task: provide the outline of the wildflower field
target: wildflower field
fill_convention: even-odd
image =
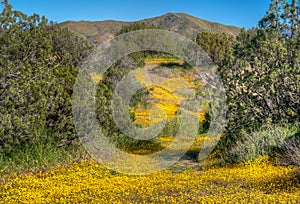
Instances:
[[[186,71],[181,67],[184,62],[182,60],[174,58],[146,58],[145,61],[146,66],[135,70],[135,76],[138,81],[146,87],[149,92],[149,100],[150,105],[156,107],[157,111],[155,112],[150,120],[151,111],[155,111],[155,109],[150,110],[142,106],[136,107],[131,111],[135,113],[135,123],[139,125],[148,125],[151,123],[158,123],[164,120],[175,118],[182,102],[195,97],[196,90],[204,87],[203,81],[201,79],[201,83],[197,83],[194,77],[192,71]],[[203,122],[205,119],[204,115],[208,108],[207,107],[203,108],[204,104],[202,101],[202,106],[198,111],[183,110],[186,112],[199,118],[199,122]],[[174,67],[171,70],[163,66],[169,63],[175,63]]]
[[[300,185],[296,175],[299,173],[295,167],[288,167],[274,166],[268,161],[268,157],[264,157],[257,160],[253,163],[246,163],[240,164],[230,167],[223,167],[198,170],[187,170],[179,173],[175,173],[171,170],[167,170],[150,175],[136,176],[123,175],[109,170],[98,164],[92,161],[84,161],[67,168],[58,167],[47,172],[42,172],[18,176],[8,176],[2,181],[0,189],[0,203],[300,203]]]
[[[167,57],[155,57],[157,58],[150,57],[152,58],[146,58],[145,60],[145,64],[148,65],[158,65],[162,63],[177,63],[182,65],[183,63],[184,65],[184,61],[182,59],[173,57],[165,58]]]
[[[105,204],[116,203],[183,203],[281,203],[300,204],[300,48],[300,1],[269,0],[270,4],[265,16],[250,30],[205,21],[183,13],[168,13],[164,15],[135,22],[107,21],[72,21],[55,23],[41,14],[28,15],[14,9],[8,0],[2,0],[0,18],[0,153],[0,204],[87,203]],[[79,67],[90,70],[89,77],[84,79],[78,76],[87,73]],[[102,73],[92,72],[105,66],[109,67]],[[99,46],[101,42],[115,38]],[[144,32],[129,32],[148,29]],[[95,83],[91,91],[90,83]]]
[[[39,169],[28,173],[8,173],[1,170],[0,203],[6,204],[13,203],[296,203],[300,203],[300,171],[298,166],[275,166],[268,156],[261,157],[253,162],[246,162],[233,165],[222,166],[214,165],[214,160],[198,163],[191,155],[197,153],[205,140],[209,139],[204,135],[200,135],[184,158],[168,169],[149,175],[135,176],[121,174],[108,169],[89,158],[84,159],[71,165],[64,165],[43,170]],[[203,82],[196,83],[192,73],[176,68],[171,71],[165,68],[159,69],[159,64],[164,63],[174,62],[174,59],[147,59],[145,68],[136,70],[135,75],[138,81],[146,87],[149,92],[148,100],[151,105],[157,109],[149,109],[141,104],[131,109],[135,114],[135,124],[146,125],[174,119],[182,101],[194,96],[194,92],[203,86]],[[185,109],[184,111],[199,118],[200,123],[204,121],[207,108],[204,101],[197,112]],[[159,140],[162,149],[173,141],[174,137],[167,135],[162,135]],[[145,146],[132,152],[136,154],[150,154],[152,146]],[[102,80],[102,76],[92,75],[92,79],[96,83]],[[175,62],[181,65],[181,60]]]

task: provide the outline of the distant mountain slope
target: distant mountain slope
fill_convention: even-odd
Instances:
[[[200,19],[183,13],[167,13],[165,15],[153,18],[142,20],[142,22],[143,22],[156,25],[167,28],[169,30],[180,34],[192,39],[194,39],[198,33],[206,31],[221,33],[223,32],[230,35],[237,35],[241,29],[233,26],[226,26],[219,23],[212,22]]]
[[[78,21],[80,22],[73,21],[69,21],[61,23],[61,25],[69,28],[73,31],[80,34],[82,37],[86,37],[88,40],[95,41],[99,43],[101,43],[113,37],[123,26],[132,24],[129,22],[125,22],[109,20],[107,21],[94,21],[96,22],[88,21]]]
[[[238,27],[230,26],[226,26],[221,24],[200,19],[186,14],[180,13],[167,13],[167,14],[157,17],[142,20],[136,22],[144,22],[148,24],[153,24],[167,29],[185,36],[193,40],[199,32],[207,31],[221,33],[223,32],[229,35],[237,35],[240,29]],[[87,39],[101,43],[107,40],[112,37],[124,26],[129,25],[135,22],[127,22],[108,20],[106,21],[98,21],[94,22],[88,21],[81,21],[77,22],[73,21],[69,21],[61,23],[62,26],[65,26],[78,33],[82,36],[87,38]]]

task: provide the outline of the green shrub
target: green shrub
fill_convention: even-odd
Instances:
[[[231,149],[227,149],[225,159],[226,160],[233,163],[238,162],[249,161],[253,161],[258,157],[272,154],[280,148],[286,143],[286,139],[289,138],[299,131],[296,125],[287,125],[283,126],[267,126],[262,128],[258,131],[249,134],[245,133],[242,137],[245,139],[242,141],[238,141]]]
[[[285,140],[282,145],[280,153],[278,162],[280,163],[278,164],[289,165],[295,165],[300,166],[300,134],[298,133],[292,137]]]
[[[227,97],[227,124],[226,131],[219,144],[219,148],[224,150],[229,146],[235,147],[237,141],[244,140],[242,131],[249,133],[254,129],[259,129],[265,124],[296,123],[300,121],[300,74],[299,70],[300,62],[300,31],[297,23],[289,23],[292,22],[299,22],[299,16],[297,12],[299,9],[299,3],[283,1],[272,0],[271,4],[266,16],[259,23],[259,27],[248,30],[242,29],[236,40],[226,45],[227,40],[218,35],[206,34],[199,35],[197,41],[211,56],[219,66],[219,72],[222,78]],[[230,46],[222,47],[221,44]]]
[[[15,148],[19,148],[28,145],[34,145],[42,142],[50,137],[59,144],[64,139],[71,140],[76,138],[72,116],[71,97],[73,90],[73,85],[75,81],[78,70],[76,67],[82,59],[88,55],[90,48],[87,42],[76,36],[66,29],[63,29],[55,25],[50,25],[47,19],[36,14],[28,16],[21,12],[12,10],[12,6],[7,1],[3,1],[3,9],[0,15],[0,74],[1,78],[0,89],[0,153],[8,153]]]

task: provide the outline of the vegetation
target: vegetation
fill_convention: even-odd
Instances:
[[[147,19],[135,22],[109,21],[98,21],[94,22],[86,21],[70,21],[64,22],[58,25],[66,27],[92,42],[96,42],[96,44],[102,43],[114,36],[118,33],[123,29],[133,24],[137,24],[139,25],[144,24],[166,29],[180,34],[194,40],[196,38],[197,34],[204,31],[208,32],[221,33],[225,33],[229,35],[236,36],[240,32],[240,28],[232,26],[227,26],[220,24],[211,22],[193,17],[186,14],[180,13],[167,13],[167,14],[154,18]]]
[[[87,160],[90,158],[85,151],[81,145],[74,141],[72,144],[66,147],[59,147],[50,143],[45,143],[45,142],[28,147],[28,146],[18,149],[16,149],[10,153],[0,154],[0,178],[2,179],[8,175],[15,175],[33,173],[37,173],[41,171],[47,171],[56,167],[61,166],[68,167],[82,160]]]
[[[119,35],[133,31],[139,30],[150,29],[164,29],[161,27],[150,24],[146,24],[145,22],[139,23],[140,22],[136,22],[132,24],[127,26],[123,26],[121,29],[116,35]]]
[[[106,169],[100,165],[93,162],[81,162],[67,169],[60,167],[47,172],[41,172],[34,175],[23,176],[16,178],[11,182],[6,183],[0,187],[0,194],[1,200],[5,203],[27,203],[31,202],[40,203],[63,203],[67,202],[76,203],[181,203],[279,203],[298,203],[300,191],[299,181],[294,177],[297,173],[294,167],[287,167],[273,166],[265,156],[251,164],[247,163],[236,165],[232,167],[225,167],[205,170],[200,173],[196,171],[188,171],[181,173],[173,173],[169,171],[165,171],[149,175],[137,176],[131,176],[119,174]]]
[[[279,126],[270,126],[268,127],[263,127],[258,131],[250,133],[244,133],[243,138],[245,140],[236,142],[235,146],[230,150],[232,151],[227,152],[226,159],[232,162],[238,162],[253,161],[257,158],[263,156],[272,155],[276,158],[275,152],[282,148],[283,145],[286,144],[287,140],[296,134],[300,129],[296,126],[287,126],[283,127]]]
[[[49,24],[46,18],[38,15],[28,16],[18,11],[13,11],[11,6],[7,1],[3,1],[4,7],[0,15],[0,48],[1,52],[0,65],[1,80],[0,89],[0,114],[1,118],[0,135],[0,153],[8,153],[15,149],[47,142],[59,144],[66,140],[70,141],[76,138],[72,120],[71,107],[71,95],[77,72],[76,67],[83,58],[88,55],[90,48],[86,42],[67,30]]]
[[[299,42],[300,44],[299,17],[299,5],[295,0],[290,3],[283,1],[273,0],[266,15],[259,23],[259,27],[248,30],[243,29],[236,39],[231,38],[224,35],[217,34],[203,33],[198,35],[197,41],[210,56],[219,67],[219,71],[223,79],[223,83],[227,93],[227,103],[228,107],[227,122],[227,130],[218,148],[223,148],[223,152],[231,151],[227,149],[236,145],[236,141],[243,141],[244,131],[248,134],[257,131],[265,125],[274,125],[286,123],[292,123],[299,125],[300,78],[299,67],[300,60]]]
[[[217,65],[221,66],[224,62],[226,60],[231,57],[233,51],[232,49],[234,42],[235,44],[235,40],[233,36],[229,36],[224,33],[221,34],[208,32],[203,32],[198,34],[196,39],[196,43],[201,46],[201,47],[209,56],[212,61]]]
[[[36,14],[28,16],[19,11],[14,11],[8,1],[4,0],[0,21],[0,203],[26,203],[79,202],[114,203],[126,202],[135,203],[185,203],[222,203],[226,202],[249,203],[300,203],[300,185],[299,173],[300,157],[300,69],[300,6],[296,1],[272,0],[266,15],[259,23],[259,27],[248,30],[243,29],[236,37],[232,34],[236,29],[197,20],[185,14],[169,14],[157,19],[149,19],[139,23],[129,23],[113,32],[119,35],[128,32],[148,28],[157,28],[166,27],[168,19],[172,21],[169,30],[175,22],[185,22],[178,30],[186,32],[187,26],[193,28],[217,26],[217,33],[205,32],[197,34],[195,41],[203,48],[218,67],[226,92],[228,109],[226,129],[217,147],[207,160],[197,163],[195,158],[204,142],[212,142],[213,138],[206,134],[210,121],[210,103],[204,81],[197,78],[195,70],[183,60],[166,53],[150,51],[133,53],[121,59],[102,75],[92,74],[91,79],[97,84],[95,110],[99,125],[106,136],[117,146],[124,151],[141,155],[154,153],[165,148],[173,142],[179,128],[179,114],[185,112],[199,119],[199,136],[183,159],[169,169],[151,175],[135,176],[123,175],[105,168],[91,159],[85,152],[76,135],[72,117],[71,99],[79,65],[89,54],[94,47],[76,33],[53,23],[49,23],[47,19]],[[165,127],[156,138],[145,141],[133,139],[123,134],[114,122],[111,103],[117,83],[132,70],[134,76],[144,87],[133,96],[128,107],[119,107],[129,109],[132,122],[139,127],[166,122]],[[181,102],[196,97],[202,99],[198,112],[186,109],[179,109]],[[118,98],[117,102],[122,105],[122,99]],[[174,148],[174,152],[182,151]],[[153,112],[156,117],[151,118]]]

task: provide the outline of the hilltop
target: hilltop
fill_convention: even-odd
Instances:
[[[137,21],[136,22],[143,23],[152,24],[180,34],[185,36],[191,39],[195,39],[196,35],[201,32],[205,32],[225,33],[229,35],[236,35],[240,32],[240,28],[233,26],[227,26],[222,24],[201,19],[182,13],[167,13],[167,14],[160,16]],[[135,23],[135,22],[128,22],[109,20],[104,21],[69,21],[61,23],[60,25],[67,27],[89,40],[94,41],[101,43],[114,36],[122,27]]]

